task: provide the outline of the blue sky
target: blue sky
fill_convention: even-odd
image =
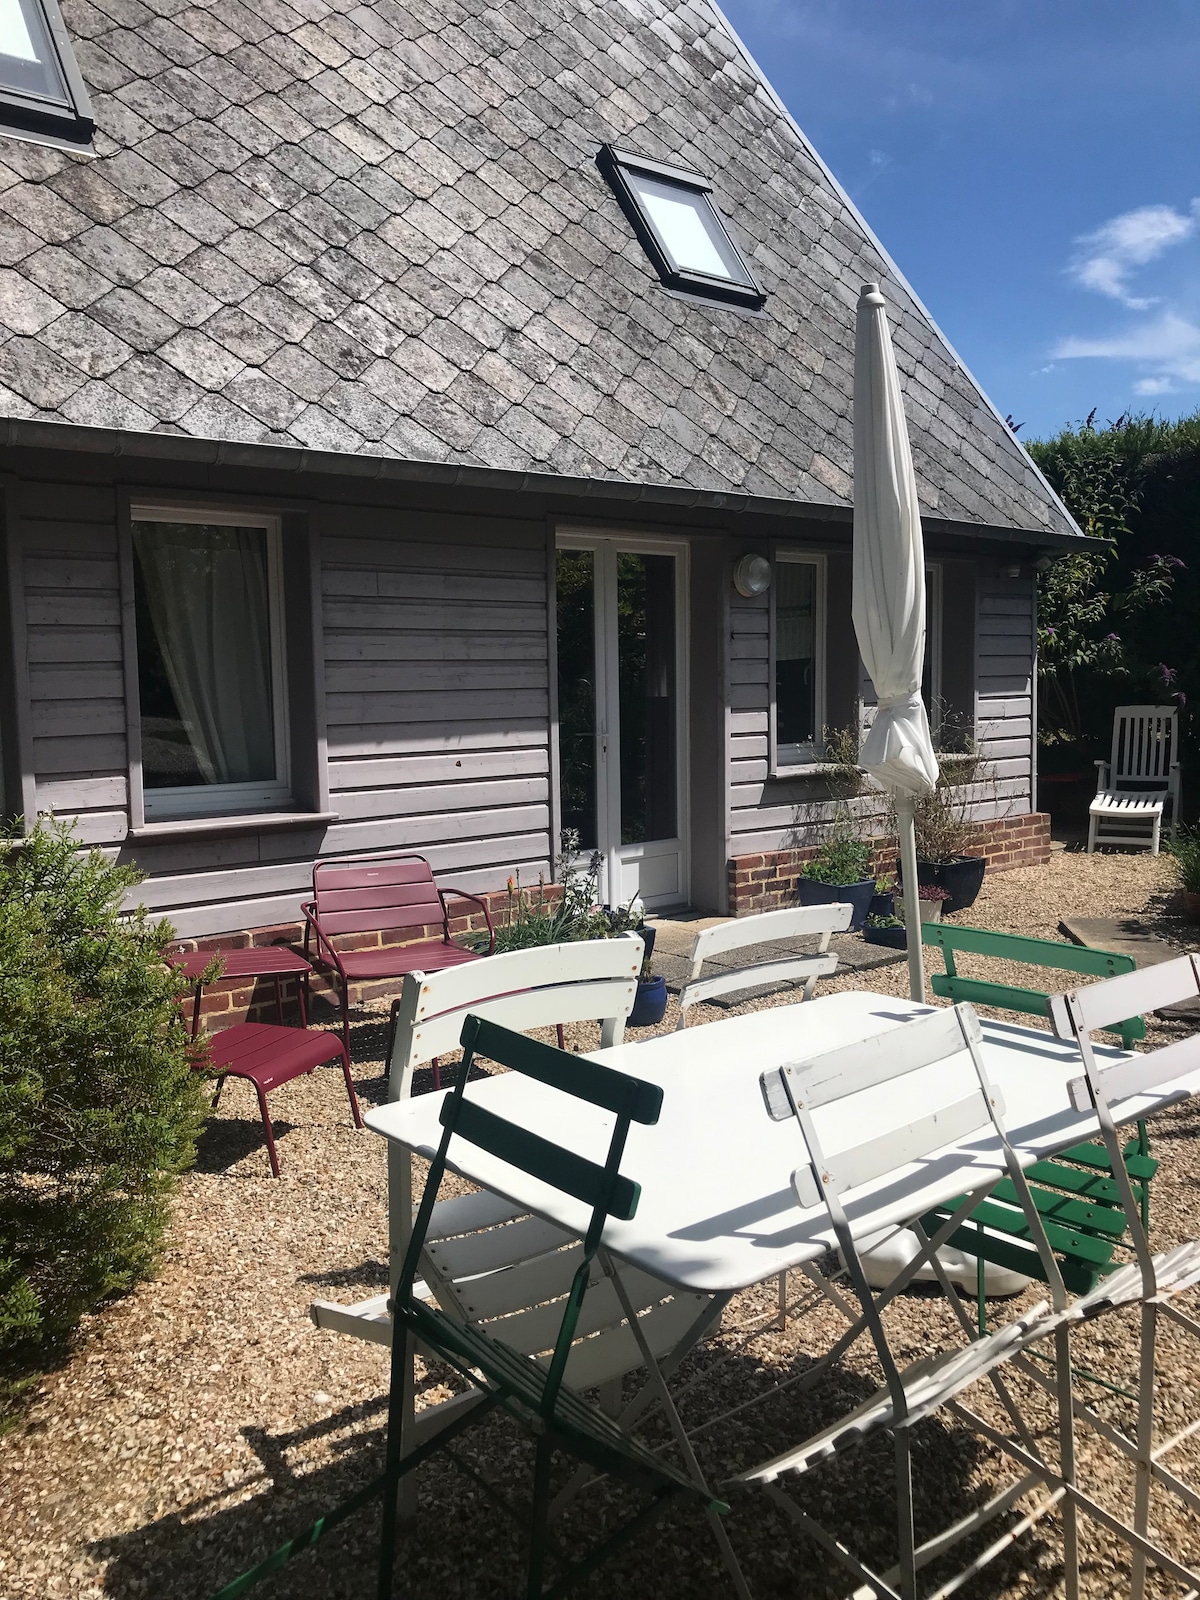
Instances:
[[[1043,437],[1097,409],[1099,423],[1132,409],[1176,416],[1200,410],[1200,0],[1052,0],[1051,5],[989,0],[724,0],[727,14],[796,118],[997,406],[1023,424],[1021,438]]]

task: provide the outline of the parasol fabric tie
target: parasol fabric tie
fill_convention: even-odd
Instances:
[[[887,713],[898,712],[910,714],[916,713],[918,707],[923,704],[920,692],[918,690],[907,694],[892,696],[881,696],[877,703],[879,713]]]

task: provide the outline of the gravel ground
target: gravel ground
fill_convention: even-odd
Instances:
[[[0,1594],[13,1600],[143,1595],[200,1600],[379,1470],[387,1367],[382,1350],[312,1328],[307,1313],[312,1297],[358,1299],[386,1285],[383,1146],[352,1127],[339,1072],[328,1069],[274,1096],[283,1178],[271,1181],[249,1086],[230,1083],[202,1144],[197,1168],[184,1179],[161,1275],[90,1322],[75,1358],[44,1381],[23,1425],[0,1441]],[[1060,916],[1132,913],[1184,948],[1194,948],[1195,930],[1175,917],[1168,864],[1145,857],[1057,852],[1048,864],[987,879],[971,922],[1054,937]],[[401,1548],[401,1591],[435,1598],[519,1593],[522,1551],[516,1531],[470,1481],[439,1460],[420,1471],[418,1519]],[[842,1328],[836,1313],[808,1305],[796,1284],[797,1310],[786,1331],[760,1328],[774,1291],[741,1295],[728,1310],[724,1332],[684,1365],[682,1414],[693,1427],[803,1369]],[[813,1396],[785,1395],[698,1435],[703,1465],[715,1481],[805,1436],[875,1385],[865,1350],[856,1352]],[[733,1593],[701,1520],[681,1511],[644,1536],[578,1591],[583,1595],[648,1594],[668,1599]],[[845,1589],[826,1558],[757,1499],[736,1505],[728,1526],[756,1596],[834,1596]],[[919,1534],[984,1500],[1005,1474],[989,1447],[936,1419],[916,1430]],[[808,1504],[885,1565],[890,1544],[891,1451],[880,1438],[802,1488]],[[1170,1110],[1151,1129],[1162,1170],[1155,1184],[1155,1242],[1160,1248],[1200,1233],[1200,1106]],[[268,1597],[349,1597],[370,1593],[377,1511],[359,1513],[261,1588]],[[1058,1528],[1053,1517],[963,1593],[999,1597],[1055,1596],[1061,1589]],[[905,1295],[888,1315],[897,1346],[916,1357],[952,1328],[949,1311],[928,1293]],[[1163,1415],[1200,1416],[1200,1373],[1194,1353],[1169,1332],[1163,1339]],[[1114,1316],[1079,1338],[1080,1364],[1112,1375],[1134,1371],[1135,1326]],[[499,1418],[476,1430],[474,1441],[493,1479],[525,1489],[529,1460],[524,1442]],[[1084,1535],[1086,1595],[1124,1593],[1129,1568],[1118,1548],[1090,1526]],[[356,1080],[365,1104],[381,1096],[382,1015],[363,1013],[355,1029]],[[1128,1492],[1128,1474],[1093,1436],[1080,1434],[1083,1475],[1115,1510]],[[1200,1526],[1164,1500],[1155,1504],[1159,1536],[1182,1556],[1200,1561]],[[906,993],[903,956],[868,973],[844,973],[821,986]],[[580,1496],[563,1529],[587,1538],[620,1496],[602,1487]],[[1095,1389],[1106,1417],[1129,1426],[1129,1402]],[[1017,1386],[1045,1430],[1052,1415],[1024,1379]],[[422,1375],[423,1402],[449,1393],[438,1371]],[[1179,1470],[1200,1469],[1199,1446],[1172,1457]],[[578,1028],[570,1043],[594,1048],[595,1028]],[[692,1027],[722,1014],[713,1006],[693,1013]],[[1152,1577],[1153,1600],[1179,1589]],[[1157,1025],[1154,1039],[1176,1037],[1180,1029]],[[748,1001],[744,1009],[781,1002],[773,996]]]

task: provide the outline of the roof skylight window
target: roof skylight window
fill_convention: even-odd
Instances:
[[[712,185],[696,174],[602,146],[597,160],[663,283],[668,287],[702,297],[758,308],[764,304],[765,296],[739,252],[728,227],[711,200]]]
[[[0,131],[44,137],[79,148],[89,146],[94,129],[91,105],[71,50],[70,43],[55,0],[0,0]]]

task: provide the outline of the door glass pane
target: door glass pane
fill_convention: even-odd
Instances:
[[[563,828],[577,831],[581,850],[598,849],[597,808],[595,642],[595,557],[592,551],[559,550],[556,559],[556,583],[560,791]]]
[[[675,556],[620,552],[617,557],[617,594],[622,844],[677,838]]]
[[[273,694],[267,529],[137,521],[133,524],[134,578],[144,785],[149,789],[253,782],[277,778]]]
[[[815,685],[816,601],[816,568],[814,564],[780,561],[776,565],[775,656],[776,735],[778,746],[800,746],[813,744],[817,738]]]

